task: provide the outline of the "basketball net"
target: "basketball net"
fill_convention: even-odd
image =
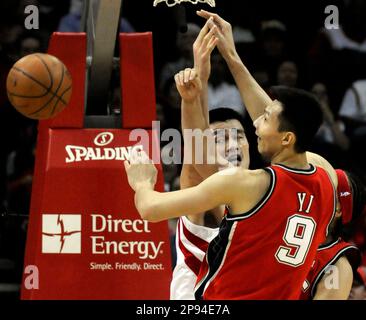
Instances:
[[[164,2],[165,2],[168,7],[171,7],[181,3],[182,2],[191,2],[192,4],[196,4],[199,3],[197,2],[206,3],[212,7],[215,7],[215,0],[154,0],[153,6],[157,6],[159,3]]]

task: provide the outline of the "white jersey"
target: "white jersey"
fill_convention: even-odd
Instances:
[[[173,272],[172,280],[170,290],[170,300],[194,300],[194,289],[201,263],[207,250],[209,244],[218,234],[219,228],[210,228],[193,224],[187,217],[183,216],[178,220],[176,232],[176,242],[177,262]]]

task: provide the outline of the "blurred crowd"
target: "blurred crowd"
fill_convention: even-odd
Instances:
[[[316,16],[322,19],[307,19],[307,25],[297,30],[296,23],[285,11],[267,9],[267,14],[253,14],[253,9],[235,13],[235,6],[225,17],[225,8],[219,13],[232,24],[236,46],[242,59],[257,81],[267,90],[273,85],[283,85],[305,89],[314,93],[321,103],[324,116],[324,122],[317,135],[311,150],[323,155],[334,167],[352,171],[366,183],[366,154],[362,151],[366,143],[366,0],[339,0],[332,2],[338,5],[340,13],[340,24],[338,29],[326,29],[324,25],[324,8],[327,2],[317,7],[320,11]],[[54,31],[69,32],[82,31],[80,26],[82,5],[80,0],[57,1],[47,0],[30,0],[6,1],[2,0],[0,6],[0,128],[2,143],[0,159],[0,286],[20,283],[29,209],[37,131],[37,122],[23,117],[9,104],[6,94],[6,76],[12,65],[23,56],[36,52],[46,52],[50,36]],[[176,72],[193,65],[192,46],[203,22],[193,14],[188,14],[188,30],[184,33],[180,32],[174,23],[163,24],[158,16],[160,12],[167,15],[167,8],[156,8],[155,18],[144,19],[149,14],[143,10],[139,11],[126,1],[126,9],[121,18],[120,32],[153,31],[157,119],[161,121],[161,129],[174,128],[180,130],[180,100],[173,77]],[[251,143],[251,168],[258,168],[264,165],[255,150],[254,131],[234,82],[224,61],[218,51],[214,51],[211,60],[212,71],[209,81],[209,109],[221,107],[233,108],[245,118],[248,138]],[[351,226],[348,240],[354,242],[363,252],[363,267],[360,274],[366,281],[366,217],[356,226]],[[26,30],[24,26],[24,7],[30,4],[40,7],[40,30]],[[175,190],[179,188],[180,165],[164,163],[165,190]],[[117,112],[120,103],[119,90],[113,90],[112,111]],[[354,298],[366,298],[366,294],[361,280],[357,280],[361,289],[354,294]],[[170,221],[173,248],[175,228],[174,221]],[[143,4],[152,10],[152,0]],[[194,12],[193,5],[186,8]],[[164,152],[172,152],[163,148]]]

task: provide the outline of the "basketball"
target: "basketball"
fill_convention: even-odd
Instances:
[[[9,100],[18,112],[29,118],[39,120],[53,118],[63,110],[68,104],[70,100],[72,92],[72,78],[64,63],[54,56],[47,54],[39,53],[35,53],[26,56],[20,59],[14,64],[9,72],[7,79],[7,93]]]

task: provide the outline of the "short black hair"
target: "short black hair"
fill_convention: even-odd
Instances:
[[[239,121],[243,127],[244,129],[244,119],[239,113],[232,109],[227,107],[220,107],[222,108],[217,108],[210,111],[209,112],[209,118],[210,124],[217,122],[222,122],[232,120],[234,119]]]
[[[280,122],[278,130],[281,132],[288,131],[295,133],[296,137],[296,142],[294,147],[296,152],[302,153],[310,149],[313,140],[323,121],[323,115],[320,104],[314,95],[304,90],[300,89],[283,86],[272,86],[270,89],[270,94],[273,99],[277,99],[281,104],[283,109],[279,116],[279,122]]]

